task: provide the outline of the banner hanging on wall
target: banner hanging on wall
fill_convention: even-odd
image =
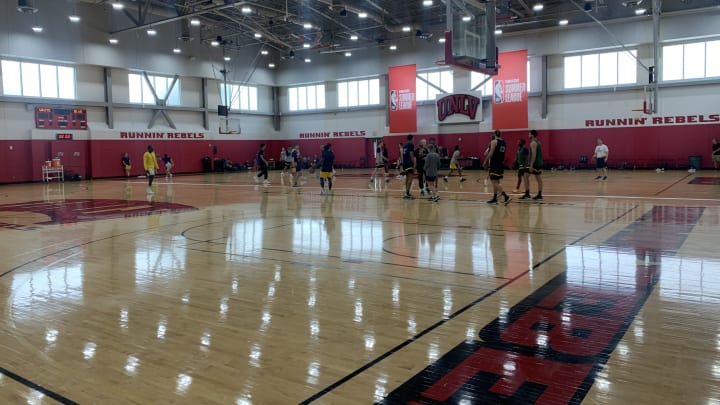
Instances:
[[[521,51],[505,52],[499,54],[499,63],[501,67],[498,75],[493,78],[492,117],[492,127],[499,130],[528,128],[527,68],[527,50],[519,50]]]
[[[478,122],[482,121],[482,92],[462,92],[464,93],[442,94],[436,95],[436,114],[435,119],[437,124],[446,124],[469,123]]]
[[[389,103],[389,133],[408,133],[417,131],[416,87],[416,64],[392,67],[389,68],[389,92],[388,97]]]

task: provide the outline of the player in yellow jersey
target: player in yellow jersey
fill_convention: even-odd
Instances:
[[[148,188],[147,193],[150,194],[154,194],[154,193],[151,187],[156,173],[159,168],[156,155],[155,155],[153,147],[149,145],[146,152],[144,153],[143,158],[144,169],[145,169],[148,179]]]

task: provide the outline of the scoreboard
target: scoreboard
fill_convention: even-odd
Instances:
[[[36,128],[43,129],[78,129],[83,130],[87,129],[87,113],[86,109],[78,108],[63,108],[41,107],[35,107],[35,122]]]

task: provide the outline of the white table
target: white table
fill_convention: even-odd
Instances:
[[[43,165],[41,169],[42,169],[42,182],[48,182],[56,178],[58,181],[64,181],[64,166],[56,167],[48,167]]]

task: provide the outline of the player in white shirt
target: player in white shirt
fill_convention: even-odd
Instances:
[[[598,138],[597,140],[597,144],[593,158],[596,159],[596,168],[598,175],[594,180],[599,180],[606,181],[608,172],[607,167],[607,161],[609,150],[607,146],[603,143],[602,139]]]

